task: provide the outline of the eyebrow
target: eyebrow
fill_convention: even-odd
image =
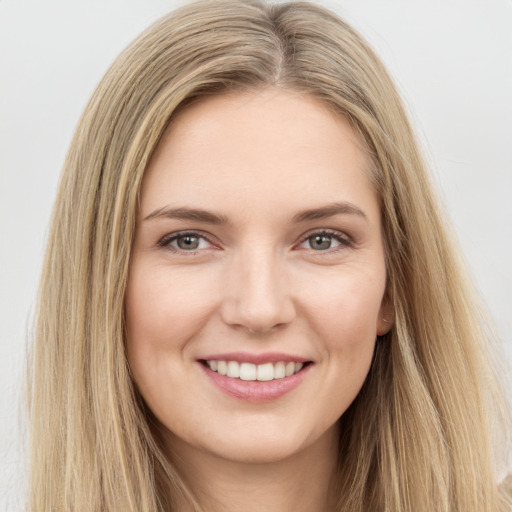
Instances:
[[[195,221],[215,225],[229,225],[230,223],[226,216],[201,209],[184,207],[170,209],[164,206],[155,210],[143,219],[144,221],[156,218],[163,218],[187,220]],[[330,204],[317,208],[302,211],[293,216],[290,223],[301,223],[309,221],[322,219],[338,215],[355,215],[368,221],[367,215],[361,209],[350,203],[346,202],[339,202]]]
[[[305,210],[296,214],[292,219],[291,223],[298,223],[326,218],[341,214],[348,215],[354,215],[362,218],[368,221],[367,215],[358,207],[348,202],[337,202],[318,208]]]
[[[171,209],[166,207],[162,207],[155,210],[144,218],[144,221],[156,218],[160,218],[179,219],[196,221],[216,225],[229,224],[227,217],[204,210],[200,209],[183,207]]]

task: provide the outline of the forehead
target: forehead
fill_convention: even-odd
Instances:
[[[270,88],[258,92],[226,94],[203,99],[181,111],[166,130],[153,155],[143,181],[141,202],[142,214],[148,213],[148,209],[173,203],[194,201],[217,208],[220,200],[226,208],[235,195],[253,203],[265,203],[269,209],[293,200],[297,203],[331,202],[343,200],[376,200],[368,175],[368,161],[363,150],[363,143],[344,117],[333,112],[326,104],[307,94],[275,88]]]

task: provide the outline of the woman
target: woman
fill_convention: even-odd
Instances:
[[[305,2],[269,6],[257,2],[207,1],[184,7],[150,28],[119,57],[100,84],[82,118],[68,156],[54,215],[42,281],[30,401],[33,430],[31,510],[185,511],[189,510],[494,511],[510,509],[510,497],[499,487],[492,436],[509,436],[508,418],[491,362],[486,332],[437,205],[429,179],[397,92],[381,63],[359,35],[332,13]]]

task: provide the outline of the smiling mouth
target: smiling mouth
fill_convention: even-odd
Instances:
[[[245,362],[218,360],[205,360],[200,361],[211,370],[223,376],[244,381],[269,381],[282,379],[299,373],[304,367],[308,366],[311,362],[291,362],[281,361],[273,363],[256,364]]]

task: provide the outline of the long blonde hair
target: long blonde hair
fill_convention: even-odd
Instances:
[[[151,415],[134,386],[125,355],[123,305],[141,180],[154,148],[176,112],[207,95],[277,86],[312,94],[349,119],[363,139],[372,169],[372,180],[380,196],[389,280],[388,296],[395,306],[395,325],[390,333],[378,339],[371,370],[361,392],[342,418],[339,512],[495,512],[508,508],[506,493],[498,490],[493,440],[497,431],[507,441],[510,432],[502,396],[489,350],[489,337],[434,194],[422,158],[397,91],[380,60],[355,31],[331,12],[304,1],[269,5],[257,1],[207,0],[188,5],[157,22],[120,55],[100,83],[81,119],[67,157],[52,221],[42,277],[28,392],[32,439],[30,511],[169,512],[180,495],[199,508],[163,451]]]

